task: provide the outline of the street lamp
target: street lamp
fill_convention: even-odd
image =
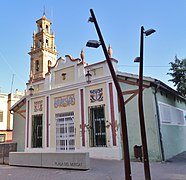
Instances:
[[[32,86],[28,89],[29,91],[29,95],[32,96],[34,91],[34,88]]]
[[[145,178],[146,180],[150,180],[151,179],[149,163],[148,152],[146,136],[145,123],[144,118],[143,101],[143,53],[144,35],[147,36],[148,36],[155,32],[155,30],[154,29],[150,29],[145,31],[143,26],[141,26],[141,30],[140,47],[140,57],[135,58],[134,62],[138,62],[140,63],[139,68],[139,94],[138,99],[139,117],[140,121],[141,137],[143,151],[144,161],[144,166]]]
[[[99,39],[99,41],[91,40],[87,42],[86,46],[91,47],[97,48],[101,45],[109,68],[111,75],[115,85],[118,96],[118,98],[120,106],[120,114],[122,130],[123,149],[124,151],[124,160],[125,176],[125,180],[130,180],[132,179],[131,174],[131,170],[129,153],[128,140],[127,126],[126,117],[125,107],[123,95],[118,81],[117,78],[117,76],[114,69],[109,55],[106,47],[100,30],[97,22],[96,18],[92,9],[90,9],[91,17],[89,18],[89,22],[93,22],[95,26]]]
[[[85,75],[86,79],[86,80],[88,84],[91,83],[91,79],[92,75],[89,70],[87,70],[87,74]]]
[[[94,40],[89,40],[86,45],[88,47],[98,48],[101,44],[100,41]]]

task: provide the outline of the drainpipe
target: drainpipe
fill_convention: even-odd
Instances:
[[[157,92],[160,86],[160,82],[158,80],[158,83],[156,85],[154,95],[155,99],[155,103],[157,116],[158,125],[158,129],[160,140],[160,146],[162,157],[162,161],[166,161],[165,160],[164,150],[162,137],[160,123],[160,116],[158,104],[157,96]]]

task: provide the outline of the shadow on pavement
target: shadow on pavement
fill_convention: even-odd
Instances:
[[[186,163],[186,151],[184,152],[179,154],[165,161],[167,162],[171,162],[182,163]]]

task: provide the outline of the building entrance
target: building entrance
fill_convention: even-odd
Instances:
[[[41,114],[39,115],[33,115],[32,118],[33,116],[32,121],[32,147],[35,148],[41,148],[42,146],[42,121],[43,115]]]
[[[91,107],[89,108],[90,130],[90,146],[93,147],[101,147],[106,146],[106,134],[105,121],[104,106],[94,106],[96,107]]]
[[[74,123],[74,112],[70,112],[66,113],[62,113],[56,114],[56,150],[60,151],[61,150],[67,151],[71,150],[75,150],[75,140]]]

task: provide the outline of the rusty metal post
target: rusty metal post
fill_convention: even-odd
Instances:
[[[144,167],[145,179],[147,180],[151,180],[150,170],[149,163],[148,151],[147,144],[146,135],[145,122],[144,118],[143,101],[143,53],[144,35],[144,28],[142,25],[141,30],[140,47],[140,57],[139,74],[139,93],[138,100],[139,116],[140,122],[141,138],[143,151],[144,161]]]
[[[118,98],[120,106],[120,114],[122,130],[123,149],[124,151],[124,160],[125,176],[125,180],[130,180],[132,179],[131,172],[130,158],[129,154],[128,139],[128,134],[127,127],[126,116],[124,100],[123,96],[119,83],[117,79],[117,76],[114,69],[110,58],[104,41],[100,30],[97,22],[96,18],[92,9],[90,9],[91,16],[95,26],[99,39],[101,43],[102,47],[107,63],[113,80],[116,88],[117,93],[119,98]]]

